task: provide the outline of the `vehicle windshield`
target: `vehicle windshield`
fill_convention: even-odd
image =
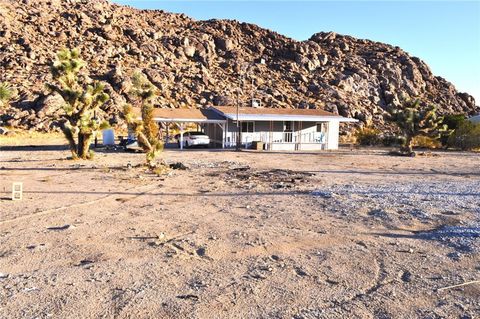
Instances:
[[[201,132],[190,132],[187,134],[192,135],[205,135],[205,133]]]

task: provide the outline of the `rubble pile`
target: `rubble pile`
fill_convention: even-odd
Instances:
[[[307,172],[279,169],[263,170],[256,170],[252,169],[248,166],[241,166],[239,167],[231,168],[225,172],[223,177],[228,183],[233,184],[238,188],[247,189],[255,189],[259,188],[274,189],[295,189],[302,185],[308,185],[308,182],[315,174]]]

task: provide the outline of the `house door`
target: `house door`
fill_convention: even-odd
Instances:
[[[251,143],[255,140],[255,122],[247,121],[243,122],[241,122],[241,141],[243,145],[248,148]]]
[[[322,149],[326,149],[327,148],[328,132],[328,123],[326,122],[320,122],[322,123],[317,123],[317,130],[315,141],[322,144]]]
[[[293,122],[291,121],[285,121],[284,123],[283,136],[284,134],[283,140],[284,142],[289,143],[293,142]]]

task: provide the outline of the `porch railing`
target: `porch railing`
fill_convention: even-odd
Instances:
[[[297,132],[261,132],[253,135],[249,134],[243,134],[241,139],[244,146],[249,147],[255,141],[260,141],[266,144],[322,144],[326,145],[327,141],[327,137],[324,133],[312,132],[303,133]],[[237,142],[237,134],[233,134],[225,140],[226,147],[235,147]]]
[[[263,132],[261,135],[260,140],[265,143],[292,143],[296,144],[301,143],[318,143],[322,144],[326,143],[326,136],[324,133],[310,132],[306,133],[292,132],[277,132],[273,133]]]

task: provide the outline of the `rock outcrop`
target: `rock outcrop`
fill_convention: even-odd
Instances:
[[[195,21],[181,14],[173,14],[158,10],[141,10],[113,4],[105,0],[0,0],[0,81],[6,81],[17,87],[20,93],[19,98],[1,117],[4,124],[28,129],[49,130],[55,128],[55,116],[59,102],[58,97],[50,96],[45,84],[51,81],[49,65],[59,49],[66,47],[79,47],[89,66],[90,78],[104,80],[112,98],[106,108],[108,115],[116,116],[128,98],[127,93],[131,84],[129,79],[134,71],[142,71],[162,92],[157,107],[205,107],[211,105],[235,103],[239,88],[242,103],[246,106],[253,91],[256,98],[261,100],[264,107],[298,108],[319,108],[356,118],[380,128],[385,127],[382,114],[389,104],[399,100],[400,95],[419,96],[438,105],[442,113],[475,113],[478,109],[472,96],[457,92],[454,86],[443,78],[434,76],[427,65],[418,58],[411,56],[398,47],[329,32],[319,32],[306,41],[300,42],[251,24],[221,20]]]

